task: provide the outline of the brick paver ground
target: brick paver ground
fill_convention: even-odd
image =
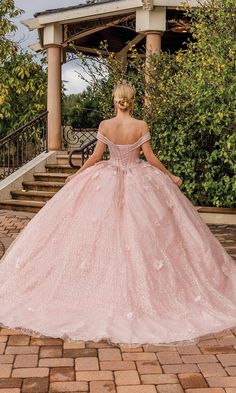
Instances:
[[[0,393],[63,393],[70,392],[77,393],[81,392],[102,393],[236,393],[236,328],[230,331],[219,334],[206,335],[198,344],[191,344],[187,346],[161,346],[145,345],[137,347],[130,347],[124,344],[114,345],[102,340],[98,343],[81,341],[67,342],[60,339],[46,338],[37,338],[23,334],[16,330],[0,329]],[[4,252],[20,231],[29,221],[34,214],[0,210],[0,252]],[[224,225],[209,225],[211,230],[236,261],[236,226]]]

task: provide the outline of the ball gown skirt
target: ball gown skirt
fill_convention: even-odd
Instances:
[[[142,344],[173,344],[197,342],[201,336],[228,330],[236,326],[236,265],[204,222],[189,200],[167,175],[140,157],[140,146],[151,138],[149,130],[133,144],[119,145],[113,143],[98,131],[97,139],[108,145],[111,159],[100,161],[78,173],[58,191],[31,220],[9,247],[0,264],[0,326],[15,328],[36,336],[60,337],[66,340],[106,340],[111,343]]]

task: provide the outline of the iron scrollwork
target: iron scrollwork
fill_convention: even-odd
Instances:
[[[42,152],[48,151],[47,124],[47,116],[48,112],[46,111],[25,125],[17,129],[4,137],[0,141],[0,179],[4,179],[11,174],[38,155]]]

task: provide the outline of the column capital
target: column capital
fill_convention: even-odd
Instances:
[[[141,0],[143,5],[143,9],[146,10],[152,10],[154,7],[154,1],[152,0]]]
[[[166,29],[166,7],[164,6],[157,6],[152,9],[148,9],[140,8],[136,9],[136,32],[142,32],[151,31],[164,32]]]
[[[48,44],[44,45],[43,49],[54,48],[62,48],[64,47],[60,44],[55,44],[51,43],[53,44]]]
[[[54,23],[53,23],[45,26],[43,30],[43,46],[45,47],[48,45],[61,45],[63,42],[62,25]]]
[[[161,36],[164,34],[164,31],[156,30],[147,30],[143,32],[145,35],[152,34],[162,35]]]

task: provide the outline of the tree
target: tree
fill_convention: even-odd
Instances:
[[[45,59],[36,59],[34,55],[22,49],[18,43],[14,42],[11,38],[11,34],[17,30],[16,25],[12,22],[12,18],[20,15],[23,11],[15,7],[14,0],[2,0],[0,4],[0,105],[0,137],[4,137],[7,133],[31,120],[38,112],[46,108],[46,82]]]
[[[99,97],[96,96],[89,85],[84,91],[78,94],[73,94],[63,97],[63,124],[71,126],[75,128],[81,128],[79,127],[88,128],[96,128],[102,119],[102,114],[99,108]]]
[[[145,118],[148,122],[152,138],[153,149],[163,163],[174,173],[185,179],[181,189],[194,204],[232,207],[236,207],[236,124],[235,120],[236,108],[236,68],[235,64],[236,48],[236,5],[235,0],[207,0],[195,8],[185,7],[185,13],[190,22],[190,29],[193,39],[187,43],[187,48],[179,50],[176,54],[163,53],[159,56],[151,55],[149,61],[150,67],[145,69],[145,62],[134,48],[130,51],[129,60],[126,71],[113,53],[109,53],[105,60],[101,54],[93,63],[84,56],[80,55],[83,67],[89,77],[80,76],[90,83],[94,92],[99,98],[98,103],[105,117],[111,116],[113,112],[111,92],[114,84],[122,77],[131,80],[137,91],[137,97],[134,115],[139,118]],[[148,105],[144,105],[145,91],[148,98]],[[102,43],[102,49],[107,49],[106,43]],[[149,83],[144,81],[148,75]]]

